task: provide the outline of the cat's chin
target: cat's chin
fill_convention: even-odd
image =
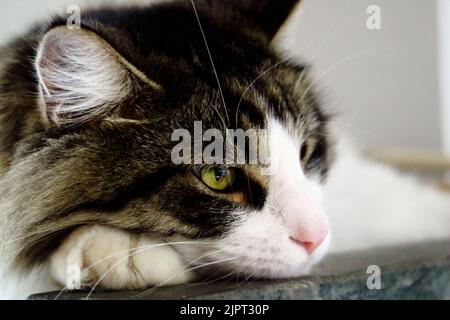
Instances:
[[[198,261],[197,273],[202,277],[207,277],[212,280],[217,279],[223,279],[231,277],[242,277],[246,279],[268,279],[291,278],[305,276],[311,273],[312,267],[325,256],[329,246],[331,236],[329,233],[326,238],[320,246],[310,254],[304,249],[295,244],[287,238],[273,239],[272,241],[260,242],[260,246],[256,247],[252,245],[225,238],[210,246],[197,246],[178,251],[184,256],[191,261]],[[248,242],[258,242],[258,238]]]

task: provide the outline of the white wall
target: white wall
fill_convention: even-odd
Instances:
[[[440,124],[437,63],[436,2],[429,0],[303,0],[299,19],[290,26],[291,36],[286,40],[290,48],[301,53],[304,58],[315,66],[315,74],[328,108],[341,115],[341,126],[345,128],[366,147],[389,146],[404,146],[440,148],[442,143]],[[69,4],[88,2],[98,4],[100,1],[48,0],[22,0],[12,1],[0,0],[0,42],[14,34],[19,34],[39,17],[44,17],[50,12],[57,12]],[[372,4],[379,5],[381,9],[382,29],[378,31],[369,31],[366,26],[366,8]]]
[[[287,43],[298,51],[315,66],[315,76],[325,95],[329,107],[341,115],[343,125],[366,147],[393,146],[440,148],[441,144],[437,64],[436,1],[424,0],[304,0],[297,22],[291,25],[289,38]],[[369,30],[366,25],[367,14],[366,10],[369,5],[378,5],[381,10],[381,30]]]

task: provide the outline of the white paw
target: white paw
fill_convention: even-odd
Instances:
[[[141,236],[133,235],[124,231],[98,225],[81,227],[70,234],[53,254],[50,259],[50,268],[52,276],[62,285],[69,289],[84,287],[92,287],[117,290],[128,289],[138,289],[156,285],[167,285],[184,283],[190,281],[193,276],[191,272],[186,271],[186,264],[174,249],[163,243]]]

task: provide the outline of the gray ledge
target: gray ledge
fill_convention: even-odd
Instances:
[[[450,242],[437,242],[391,248],[382,248],[341,254],[330,256],[321,263],[313,276],[291,279],[271,281],[253,281],[244,283],[230,282],[221,282],[205,284],[190,284],[160,288],[156,290],[138,291],[104,292],[96,292],[90,295],[89,299],[240,299],[414,299],[450,299]],[[73,291],[61,294],[54,292],[32,295],[28,299],[85,299],[89,292],[83,291]],[[367,280],[369,275],[366,268],[371,265],[376,265],[380,267],[381,273],[381,289],[368,289]]]

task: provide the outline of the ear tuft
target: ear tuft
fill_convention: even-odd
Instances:
[[[125,61],[108,43],[93,32],[85,30],[70,30],[64,27],[57,27],[46,33],[39,47],[35,64],[39,82],[40,106],[44,119],[49,122],[61,126],[77,124],[101,117],[112,112],[132,94],[136,78],[144,76]],[[131,71],[137,71],[138,76]]]

